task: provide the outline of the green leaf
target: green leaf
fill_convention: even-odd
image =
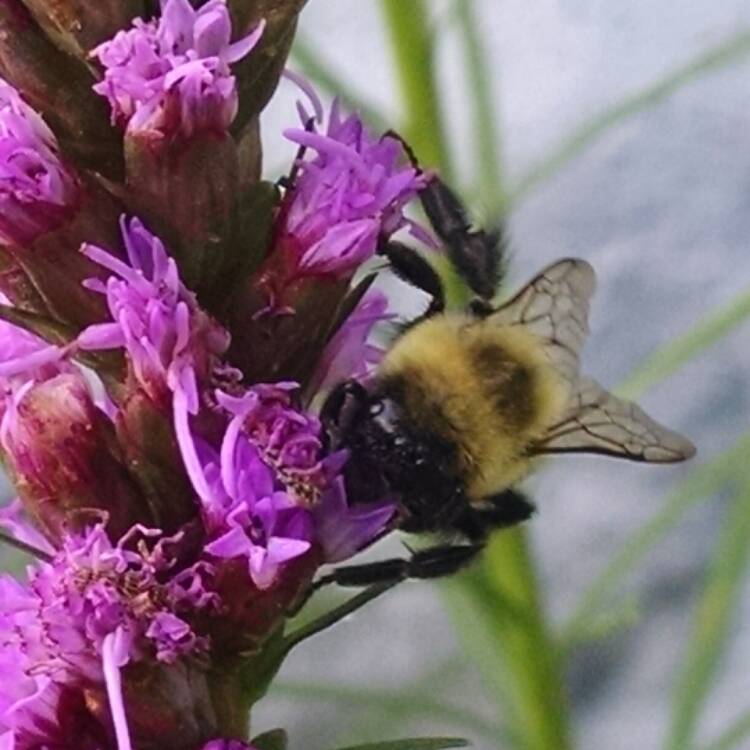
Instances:
[[[735,34],[639,91],[627,97],[582,125],[569,135],[546,157],[533,167],[511,190],[510,201],[514,206],[530,192],[566,166],[576,157],[611,129],[662,101],[684,86],[706,74],[722,69],[745,58],[750,52],[750,31],[744,30]]]
[[[704,706],[727,646],[733,620],[740,603],[741,586],[746,575],[750,557],[750,472],[745,465],[742,487],[726,514],[725,523],[720,532],[693,624],[693,630],[676,684],[673,696],[673,707],[671,727],[665,747],[669,750],[684,750],[693,746],[695,733]]]
[[[663,506],[650,521],[633,533],[610,558],[604,569],[594,580],[580,599],[573,613],[561,630],[560,639],[563,648],[567,650],[585,640],[589,631],[588,623],[594,618],[618,595],[621,582],[642,562],[662,538],[680,521],[687,510],[698,502],[711,496],[724,487],[744,464],[750,451],[750,434],[746,434],[723,454],[709,462],[695,467],[669,496]]]
[[[347,600],[340,605],[298,628],[288,635],[284,637],[282,647],[286,655],[294,646],[332,626],[394,587],[397,583],[389,582],[388,583],[372,585]]]
[[[663,347],[636,369],[617,389],[617,393],[623,397],[633,399],[652,386],[664,380],[742,323],[750,316],[750,291],[743,291],[720,309],[712,311],[700,322],[685,334]]]
[[[251,744],[257,750],[286,750],[288,742],[287,734],[284,730],[279,728],[265,732],[252,739]]]
[[[467,740],[458,738],[435,737],[437,738],[415,738],[381,742],[364,744],[342,748],[336,750],[443,750],[447,748],[452,748],[465,747],[470,744]]]

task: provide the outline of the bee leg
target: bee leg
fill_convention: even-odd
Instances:
[[[520,493],[514,490],[507,490],[501,493],[484,498],[488,507],[468,507],[453,523],[453,527],[472,541],[484,540],[494,530],[509,527],[528,520],[535,511],[535,507]]]
[[[467,566],[474,560],[484,547],[483,542],[463,545],[439,545],[415,552],[408,558],[396,558],[358,565],[337,567],[330,573],[320,578],[314,585],[315,589],[333,583],[345,587],[363,587],[375,584],[397,583],[410,579],[431,579],[452,575]]]
[[[391,268],[397,277],[430,295],[432,300],[425,316],[429,316],[443,311],[445,305],[443,287],[439,275],[428,261],[414,249],[402,243],[395,241],[382,242],[378,249],[378,253],[388,259]]]

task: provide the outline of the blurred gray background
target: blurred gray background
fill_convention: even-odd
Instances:
[[[599,287],[592,311],[592,336],[584,358],[587,372],[613,387],[650,354],[750,284],[750,66],[747,59],[696,79],[654,106],[612,128],[564,168],[525,195],[510,218],[515,253],[510,273],[517,284],[555,258],[572,254],[588,259],[598,271]],[[742,0],[631,0],[623,4],[596,0],[486,0],[477,4],[493,66],[493,86],[502,134],[506,176],[511,185],[523,177],[578,126],[750,24],[750,4]],[[367,689],[383,696],[436,669],[430,689],[493,720],[496,708],[484,695],[481,678],[459,649],[437,585],[407,584],[341,625],[298,649],[283,668],[277,689],[256,709],[255,728],[287,727],[295,747],[325,747],[348,740],[428,734],[464,734],[459,717],[420,714],[419,706],[383,713],[368,697]],[[693,508],[661,544],[626,589],[639,599],[639,621],[576,653],[567,677],[578,745],[586,750],[657,748],[666,732],[673,679],[681,663],[695,599],[725,503],[720,495]],[[552,618],[563,620],[618,542],[650,518],[686,469],[645,467],[595,458],[563,458],[551,464],[528,485],[541,510],[531,525]],[[702,462],[726,449],[749,425],[750,328],[745,324],[639,401],[654,416],[695,439]],[[372,0],[310,0],[299,29],[306,40],[395,126],[399,124],[392,65],[377,3]],[[699,735],[711,738],[750,704],[750,597],[746,591],[744,609],[734,626],[732,645]],[[450,2],[433,1],[436,23],[443,23],[440,74],[453,145],[470,151],[464,82],[450,20]],[[285,84],[264,119],[268,171],[281,170],[293,153],[277,133],[294,121],[295,89]],[[474,736],[475,746],[489,750],[497,745],[486,737]],[[334,689],[336,685],[352,686],[347,696]]]

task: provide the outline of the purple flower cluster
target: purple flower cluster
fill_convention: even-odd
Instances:
[[[277,234],[272,268],[263,279],[268,299],[267,312],[284,313],[294,308],[287,303],[292,289],[304,279],[327,278],[346,279],[375,254],[379,244],[404,227],[423,240],[432,242],[427,232],[404,215],[404,208],[426,184],[429,176],[404,161],[404,150],[400,141],[390,136],[375,138],[357,115],[342,116],[338,102],[333,103],[323,133],[318,130],[323,118],[323,109],[315,94],[306,88],[311,97],[316,114],[312,116],[300,105],[300,112],[305,128],[285,130],[285,137],[307,150],[317,152],[313,159],[301,158],[295,163],[296,177],[285,197],[277,221]]]
[[[161,241],[147,230],[137,218],[127,222],[123,219],[121,223],[123,241],[126,248],[129,264],[100,248],[87,244],[81,251],[92,260],[115,274],[104,283],[93,279],[88,282],[89,289],[105,294],[113,321],[90,326],[78,337],[78,345],[85,350],[125,348],[133,377],[154,403],[172,402],[177,436],[183,446],[190,446],[187,423],[189,414],[196,414],[200,405],[199,389],[209,384],[212,375],[229,344],[229,334],[199,308],[192,293],[181,284],[176,262],[169,257]]]
[[[17,678],[0,683],[0,730],[20,748],[47,745],[73,747],[74,737],[56,735],[62,727],[48,715],[62,710],[62,697],[80,696],[78,711],[95,734],[104,732],[93,716],[86,715],[86,695],[105,694],[110,705],[112,726],[121,750],[130,746],[121,690],[121,670],[127,663],[148,660],[170,664],[178,659],[205,653],[208,640],[197,635],[180,615],[213,608],[216,598],[205,590],[198,567],[185,569],[164,579],[174,564],[168,548],[180,539],[159,538],[159,532],[138,527],[114,545],[100,523],[80,535],[70,535],[50,560],[31,568],[28,586],[23,586],[7,575],[0,578],[0,592],[4,606],[0,618],[0,661],[11,666]]]
[[[225,131],[236,115],[238,102],[234,78],[230,72],[230,66],[247,55],[257,43],[263,31],[263,22],[253,32],[237,42],[231,43],[231,23],[225,0],[210,0],[195,10],[188,0],[161,0],[161,16],[157,19],[146,21],[136,18],[131,29],[119,32],[114,38],[98,46],[92,53],[105,69],[104,80],[93,89],[107,98],[111,106],[113,122],[126,126],[132,132],[152,132],[164,135],[180,134],[187,136],[203,131]]]
[[[180,237],[179,212],[160,220],[129,194],[135,183],[125,147],[115,156],[125,175],[92,176],[91,163],[77,161],[68,131],[63,162],[54,134],[17,91],[0,79],[0,243],[11,253],[53,230],[62,229],[26,252],[20,273],[46,281],[39,308],[0,297],[0,450],[19,497],[0,513],[0,534],[37,554],[25,582],[0,577],[0,750],[135,750],[155,736],[167,750],[253,750],[242,730],[226,719],[250,708],[241,694],[227,711],[224,675],[251,666],[283,631],[286,617],[307,595],[319,566],[349,558],[391,529],[397,506],[387,498],[367,504],[348,497],[343,471],[348,454],[327,452],[321,422],[312,411],[332,385],[347,377],[367,378],[383,352],[370,341],[374,326],[389,318],[384,294],[370,290],[345,320],[313,320],[318,305],[336,313],[354,273],[397,230],[422,231],[405,216],[405,207],[428,179],[406,159],[400,140],[373,137],[355,115],[344,117],[335,103],[323,128],[322,106],[311,92],[315,118],[300,109],[305,128],[287,131],[288,138],[315,154],[298,158],[293,179],[271,206],[246,208],[244,195],[231,198],[226,216],[212,217],[210,240]],[[104,73],[88,90],[95,111],[103,94],[111,105],[113,123],[133,134],[167,138],[178,158],[186,138],[209,131],[200,159],[211,158],[213,141],[235,145],[228,129],[238,110],[237,86],[230,67],[250,53],[263,33],[279,33],[261,20],[250,33],[233,40],[227,0],[161,0],[157,17],[137,20],[91,51]],[[268,324],[291,319],[257,312],[288,310],[301,283],[312,317],[299,320],[305,353],[301,375],[284,376],[282,358],[248,345],[249,361],[235,355],[231,342],[262,340]],[[255,266],[248,262],[235,228],[248,225],[244,210],[267,211],[252,219],[273,230]],[[140,186],[158,182],[160,194],[174,196],[178,171],[151,172],[153,162],[138,163]],[[214,249],[223,256],[209,282],[196,281]],[[265,63],[259,73],[272,90],[283,66]],[[267,55],[286,54],[278,37]],[[80,299],[87,315],[69,314]],[[61,298],[48,295],[50,278]]]
[[[77,180],[61,160],[56,139],[41,117],[24,102],[17,91],[0,78],[0,244],[24,246],[40,235],[59,226],[72,215],[78,202],[79,188]]]

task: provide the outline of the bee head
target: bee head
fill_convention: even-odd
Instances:
[[[335,435],[334,449],[346,448],[351,454],[344,471],[350,503],[372,502],[387,496],[395,496],[402,506],[405,519],[403,529],[416,531],[431,524],[436,514],[449,513],[460,507],[456,500],[463,491],[463,484],[458,475],[456,449],[454,445],[429,431],[421,430],[405,418],[398,398],[378,391],[368,392],[360,386],[330,398],[324,421],[327,430]]]

